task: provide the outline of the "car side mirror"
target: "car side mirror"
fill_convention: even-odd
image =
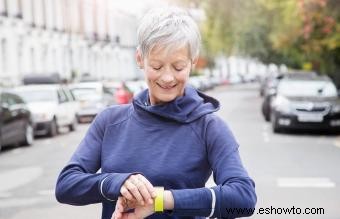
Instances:
[[[10,110],[10,106],[6,103],[2,103],[4,104],[1,104],[1,107],[3,111],[9,111]]]

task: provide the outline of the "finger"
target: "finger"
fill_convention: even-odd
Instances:
[[[135,185],[138,189],[144,200],[144,201],[149,203],[149,202],[151,199],[151,193],[150,195],[149,191],[143,181],[139,180]]]
[[[151,195],[152,198],[155,198],[156,196],[157,195],[153,185],[151,184],[149,180],[144,177],[143,175],[139,175],[139,180],[140,180],[144,183],[148,190],[150,195]]]
[[[115,215],[115,219],[120,219],[122,216],[123,215],[119,212],[116,212]]]
[[[126,187],[129,191],[134,197],[141,205],[144,205],[144,203],[142,195],[141,195],[139,190],[134,184],[127,180],[125,183]]]
[[[120,190],[120,192],[124,198],[125,198],[132,201],[133,200],[135,199],[128,189],[127,190],[126,186],[122,186]]]
[[[151,204],[150,202],[152,202],[151,195],[147,187],[144,183],[144,181],[148,181],[142,175],[138,174],[131,178],[132,183],[138,188],[139,192],[143,198],[144,202],[147,202]],[[146,180],[143,180],[144,179]]]
[[[119,203],[117,209],[118,214],[119,213],[124,212],[124,205],[121,203]]]
[[[119,197],[116,203],[115,208],[115,209],[114,213],[119,212],[121,207],[120,208],[121,204],[121,201]]]

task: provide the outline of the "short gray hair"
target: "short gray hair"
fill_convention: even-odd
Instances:
[[[137,31],[137,35],[138,45],[137,49],[139,49],[143,57],[147,57],[151,51],[155,46],[163,46],[168,49],[173,49],[180,48],[184,46],[188,46],[190,58],[192,60],[198,57],[201,38],[198,26],[188,12],[183,9],[176,7],[169,7],[165,8],[155,8],[150,10],[142,19],[140,23]]]

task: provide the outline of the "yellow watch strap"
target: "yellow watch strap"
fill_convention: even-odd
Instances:
[[[156,197],[154,201],[154,211],[157,212],[164,212],[164,187],[155,187],[156,193]]]

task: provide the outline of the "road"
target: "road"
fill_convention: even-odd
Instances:
[[[228,124],[239,143],[242,160],[250,175],[255,180],[258,199],[255,214],[250,218],[309,218],[340,219],[340,136],[323,134],[307,133],[293,133],[273,134],[269,123],[265,122],[260,112],[261,99],[258,94],[257,85],[237,85],[218,88],[208,93],[218,99],[222,105],[221,109],[218,113]],[[88,128],[88,124],[81,124],[72,134],[62,129],[62,134],[52,139],[46,138],[38,138],[32,146],[10,149],[0,153],[0,219],[75,218],[87,219],[100,217],[101,205],[78,207],[64,205],[57,203],[54,197],[54,188],[57,175],[68,160]],[[319,208],[322,214],[302,214],[315,211]],[[285,209],[293,209],[290,214],[284,214]],[[260,214],[261,208],[268,214]],[[212,185],[211,180],[206,185]]]

